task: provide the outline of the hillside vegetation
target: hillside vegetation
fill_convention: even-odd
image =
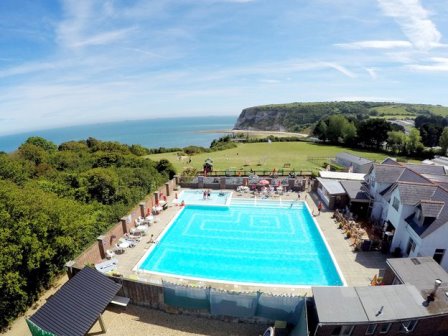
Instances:
[[[155,154],[148,156],[153,160],[167,159],[172,163],[178,172],[195,169],[201,172],[205,160],[210,157],[213,161],[215,170],[220,171],[230,170],[233,171],[249,171],[251,170],[271,172],[274,168],[278,170],[284,169],[286,163],[287,165],[286,171],[312,171],[316,172],[322,168],[321,163],[335,157],[338,152],[348,152],[357,155],[379,162],[385,159],[387,154],[363,150],[350,149],[346,147],[336,146],[306,142],[261,142],[259,143],[241,143],[235,148],[225,150],[211,153],[201,153],[190,157],[191,161],[186,157],[180,157],[175,152]]]
[[[368,102],[361,101],[357,102],[327,102],[305,103],[298,103],[267,105],[251,107],[243,110],[240,115],[234,127],[235,130],[251,130],[282,131],[299,132],[311,126],[322,118],[334,114],[342,114],[348,117],[356,117],[357,119],[370,118],[401,119],[413,119],[420,115],[434,115],[448,116],[448,107],[437,105],[411,104],[403,104],[383,102]]]
[[[139,145],[128,146],[113,142],[103,142],[90,138],[84,141],[62,143],[59,147],[43,138],[31,137],[13,154],[0,153],[0,239],[1,243],[0,264],[0,330],[35,301],[42,290],[49,287],[54,279],[62,270],[64,264],[83,249],[110,226],[115,223],[141,200],[175,174],[168,161],[155,162],[141,157],[149,152]]]

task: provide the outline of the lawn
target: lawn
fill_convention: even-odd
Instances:
[[[182,172],[186,167],[193,167],[201,171],[205,159],[210,158],[214,161],[214,170],[244,170],[249,171],[250,169],[271,171],[275,168],[277,170],[282,169],[285,164],[290,164],[290,168],[284,170],[305,171],[315,171],[320,168],[316,163],[322,162],[327,158],[335,157],[338,152],[347,152],[355,154],[371,160],[380,161],[384,159],[387,155],[380,153],[375,153],[364,151],[358,151],[341,147],[324,145],[306,142],[274,142],[272,143],[248,143],[238,144],[237,148],[221,151],[195,155],[191,157],[191,163],[188,165],[188,158],[178,159],[177,153],[166,153],[150,155],[149,157],[154,160],[167,159],[172,162],[178,172]],[[309,157],[321,158],[313,162],[309,160]]]

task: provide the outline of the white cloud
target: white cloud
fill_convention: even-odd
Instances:
[[[56,29],[57,39],[60,45],[70,49],[75,49],[95,45],[103,45],[122,40],[134,32],[135,27],[111,28],[109,23],[105,23],[110,17],[114,15],[114,9],[111,3],[101,4],[93,1],[63,0],[63,6],[65,15],[65,19],[60,22]]]
[[[411,48],[412,44],[408,41],[400,40],[367,40],[365,41],[359,41],[348,43],[341,43],[335,44],[335,46],[347,49],[383,49],[406,48]]]
[[[348,77],[352,78],[356,78],[356,75],[345,67],[339,64],[335,63],[328,62],[324,62],[321,64],[325,67],[328,67],[334,69]]]
[[[377,0],[381,9],[385,15],[393,18],[398,24],[403,32],[416,49],[427,50],[433,48],[433,46],[439,43],[442,36],[433,22],[429,18],[429,12],[421,5],[419,0]]]
[[[427,64],[410,64],[406,67],[411,70],[419,72],[448,72],[448,58],[440,57],[433,57],[429,60],[433,63]]]
[[[377,79],[378,75],[377,74],[376,69],[372,68],[365,68],[365,69],[368,73],[372,79]]]

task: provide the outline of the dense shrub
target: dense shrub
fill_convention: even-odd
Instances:
[[[154,162],[140,156],[149,152],[140,146],[128,146],[113,142],[102,142],[92,138],[85,141],[67,142],[58,147],[45,139],[34,137],[28,139],[15,154],[0,154],[0,240],[2,244],[2,250],[0,254],[0,330],[21,313],[38,298],[39,293],[50,286],[53,280],[62,270],[64,263],[75,256],[100,234],[124,215],[138,202],[175,174],[171,164],[164,161]]]

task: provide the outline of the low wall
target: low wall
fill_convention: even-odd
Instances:
[[[130,303],[136,305],[160,310],[168,313],[189,315],[232,322],[254,323],[264,325],[273,324],[276,320],[285,321],[293,325],[297,325],[306,306],[306,298],[298,296],[275,296],[259,292],[244,293],[219,290],[208,287],[192,287],[163,282],[161,285],[138,280],[129,279],[107,275],[112,280],[122,285],[118,295],[130,298]],[[68,273],[71,278],[82,269],[75,266],[68,266]]]
[[[172,179],[157,189],[157,191],[150,195],[138,205],[132,209],[130,213],[113,226],[106,232],[97,238],[97,241],[85,250],[74,261],[76,266],[81,268],[88,264],[92,264],[99,263],[105,256],[105,251],[112,248],[125,233],[130,232],[131,228],[135,227],[135,221],[139,216],[143,216],[147,214],[148,210],[152,209],[156,202],[156,197],[158,198],[162,195],[170,195],[173,193],[176,186],[176,179]]]

